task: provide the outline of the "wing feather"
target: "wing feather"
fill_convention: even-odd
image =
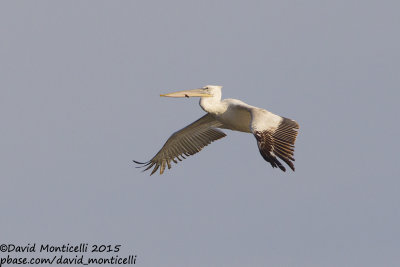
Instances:
[[[258,110],[253,114],[252,129],[253,133],[256,138],[259,150],[262,157],[274,167],[279,167],[282,171],[286,171],[286,169],[277,158],[283,160],[294,172],[295,169],[293,161],[295,161],[294,156],[294,146],[298,132],[299,125],[293,120],[276,115],[264,110]]]
[[[154,174],[159,168],[162,175],[167,165],[169,170],[171,167],[171,161],[178,163],[176,160],[182,161],[181,157],[185,159],[185,156],[193,155],[197,153],[212,142],[222,138],[226,136],[226,134],[216,128],[222,125],[212,115],[206,114],[198,120],[171,135],[159,152],[150,160],[144,163],[136,161],[133,162],[143,166],[139,167],[148,167],[143,171],[145,171],[155,166],[150,175]]]

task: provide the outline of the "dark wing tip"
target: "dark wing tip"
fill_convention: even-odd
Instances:
[[[150,161],[146,162],[141,162],[133,160],[134,163],[139,165],[141,166],[135,166],[135,168],[142,168],[147,166],[151,163]]]
[[[295,121],[288,119],[284,118],[283,122],[281,123],[275,131],[271,131],[267,130],[263,131],[255,131],[254,134],[255,135],[260,153],[265,160],[270,163],[273,168],[278,168],[284,172],[287,170],[278,159],[278,158],[282,160],[295,172],[295,168],[293,163],[294,159],[293,155],[294,153],[294,143],[296,138],[298,125]]]

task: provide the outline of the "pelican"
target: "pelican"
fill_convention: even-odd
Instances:
[[[158,153],[153,158],[146,162],[133,161],[141,167],[147,167],[142,171],[146,171],[155,166],[150,175],[153,175],[159,168],[162,175],[166,166],[171,169],[171,161],[178,164],[177,160],[182,161],[181,157],[190,156],[202,150],[202,148],[213,142],[226,136],[226,134],[218,129],[226,129],[248,133],[252,133],[255,137],[258,147],[260,153],[265,160],[271,164],[273,168],[279,167],[284,173],[286,169],[278,159],[284,161],[294,172],[294,145],[298,132],[299,126],[296,121],[276,115],[264,109],[249,105],[239,100],[233,99],[227,99],[221,100],[222,95],[221,90],[222,86],[212,85],[208,85],[201,88],[159,95],[163,97],[200,97],[200,106],[207,114],[191,124],[180,130],[172,134]]]

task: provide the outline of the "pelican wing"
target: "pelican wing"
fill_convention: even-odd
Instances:
[[[282,171],[286,171],[286,169],[277,158],[283,160],[294,172],[295,168],[293,162],[294,160],[294,146],[298,132],[299,126],[295,121],[287,118],[281,117],[265,110],[264,111],[253,117],[252,130],[257,142],[260,153],[264,159],[272,165],[272,167],[279,167]]]
[[[212,115],[207,114],[189,125],[171,135],[159,152],[150,160],[144,163],[134,161],[135,163],[143,165],[142,167],[146,167],[145,171],[155,166],[150,175],[154,174],[160,167],[160,173],[162,175],[167,165],[169,170],[171,167],[171,161],[178,163],[176,160],[183,161],[180,157],[185,158],[185,156],[190,156],[202,150],[202,148],[214,141],[222,138],[226,136],[226,134],[216,128],[222,125]]]

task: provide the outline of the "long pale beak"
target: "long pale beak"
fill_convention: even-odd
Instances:
[[[180,91],[172,93],[165,94],[159,95],[162,97],[212,97],[212,95],[207,93],[206,93],[205,89],[201,88],[197,89],[194,89],[190,90]]]

